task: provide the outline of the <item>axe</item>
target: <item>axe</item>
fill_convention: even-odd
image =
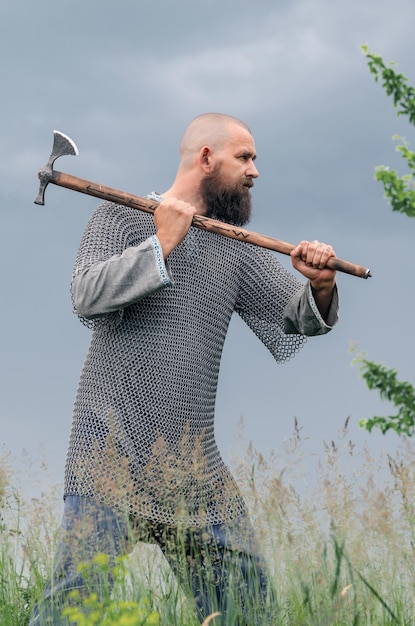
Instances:
[[[44,199],[46,187],[50,183],[105,200],[153,214],[158,205],[155,201],[134,195],[52,169],[56,159],[65,155],[78,155],[79,151],[74,141],[62,132],[55,130],[52,152],[47,163],[38,173],[40,183],[39,192],[34,202],[39,205],[44,205]],[[219,221],[200,215],[195,215],[192,222],[192,226],[234,239],[249,243],[287,255],[296,247],[292,244]],[[365,279],[371,276],[370,270],[362,266],[333,257],[328,260],[326,267]]]

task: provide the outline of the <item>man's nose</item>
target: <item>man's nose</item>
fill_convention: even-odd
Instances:
[[[259,177],[259,173],[253,161],[252,160],[249,164],[248,169],[247,167],[246,175],[250,177],[255,178]]]

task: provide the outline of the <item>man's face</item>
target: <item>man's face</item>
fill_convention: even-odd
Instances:
[[[254,163],[256,156],[254,141],[251,134],[243,128],[236,125],[231,127],[229,139],[217,154],[217,160],[213,172],[202,180],[200,190],[209,217],[239,226],[243,226],[249,221],[251,213],[251,197],[250,190],[254,183],[253,179],[259,175]]]

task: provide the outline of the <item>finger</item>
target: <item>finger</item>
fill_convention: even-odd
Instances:
[[[316,240],[310,242],[304,242],[302,259],[310,266],[317,267],[320,265],[321,259],[324,254],[324,249],[327,244],[323,244]]]
[[[325,266],[330,254],[330,249],[326,244],[318,242],[314,242],[314,246],[313,267],[319,269],[323,269]]]
[[[297,258],[301,258],[302,261],[306,258],[308,242],[303,240],[303,241],[299,242],[295,248],[290,253],[292,257]]]
[[[322,243],[319,248],[321,252],[321,262],[326,263],[329,258],[335,256],[335,253],[333,249],[330,245]]]

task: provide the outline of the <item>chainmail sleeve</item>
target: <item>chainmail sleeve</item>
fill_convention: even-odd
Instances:
[[[135,217],[133,209],[105,202],[95,212],[88,223],[81,241],[72,278],[71,291],[74,309],[83,323],[92,328],[96,325],[96,319],[106,317],[107,321],[110,317],[114,323],[119,323],[125,307],[145,296],[171,284],[171,278],[163,260],[161,247],[153,229],[153,233],[136,231],[131,232],[131,218]]]
[[[240,250],[243,257],[242,278],[237,300],[235,310],[270,351],[277,363],[285,362],[294,356],[300,349],[306,340],[306,336],[299,334],[293,334],[287,335],[284,328],[285,310],[291,299],[296,294],[304,291],[304,286],[298,279],[285,269],[270,251],[258,248],[249,244],[244,244],[247,250]]]

